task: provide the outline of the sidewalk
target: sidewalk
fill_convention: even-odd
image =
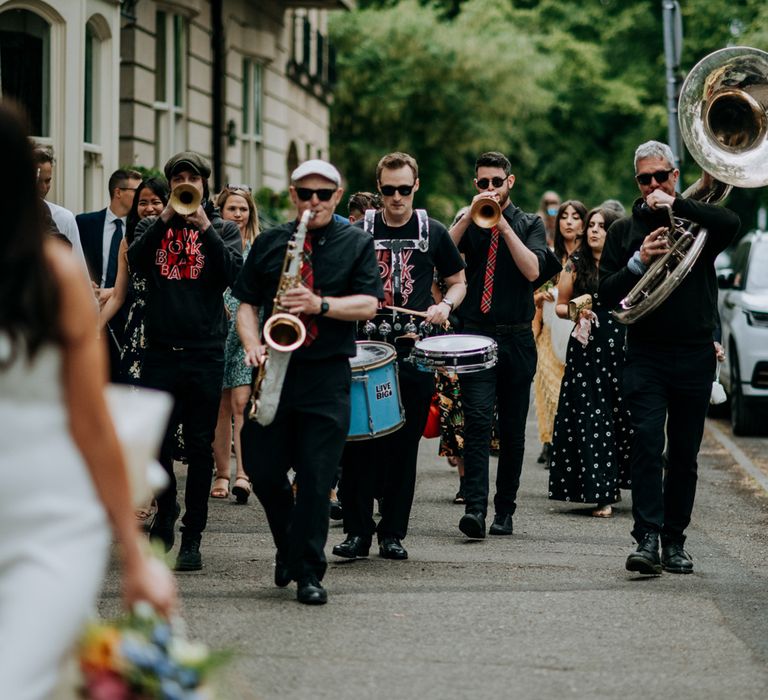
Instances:
[[[185,615],[192,635],[213,645],[241,652],[225,676],[226,698],[441,699],[650,698],[756,700],[768,697],[768,578],[764,563],[768,542],[768,500],[746,486],[725,450],[707,434],[700,458],[699,494],[687,545],[697,568],[691,577],[667,574],[655,579],[636,579],[624,570],[624,560],[632,548],[629,493],[609,521],[588,517],[589,507],[552,502],[546,499],[547,472],[534,461],[539,452],[534,422],[529,422],[528,443],[514,536],[468,543],[456,528],[463,508],[450,503],[457,487],[457,473],[436,455],[437,441],[422,441],[416,499],[407,546],[411,558],[404,562],[384,561],[374,554],[367,560],[340,562],[329,549],[344,538],[340,526],[333,524],[327,550],[331,564],[325,580],[330,603],[316,609],[295,602],[295,585],[281,591],[272,584],[274,550],[260,505],[253,498],[246,508],[212,500],[209,527],[203,538],[204,571],[179,577]],[[117,610],[117,586],[112,576],[104,593],[103,613]]]

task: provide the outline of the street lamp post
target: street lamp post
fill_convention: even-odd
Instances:
[[[663,0],[662,5],[663,11],[664,43],[666,70],[666,90],[668,117],[668,141],[675,158],[675,166],[679,168],[683,159],[683,152],[678,121],[678,96],[679,70],[682,48],[683,37],[682,20],[679,3],[675,0]],[[677,186],[679,190],[679,179]]]

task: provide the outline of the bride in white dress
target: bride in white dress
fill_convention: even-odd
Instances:
[[[104,348],[97,338],[97,317],[91,291],[79,265],[63,245],[44,233],[36,190],[36,176],[27,132],[19,113],[5,102],[0,105],[0,151],[5,158],[0,173],[0,211],[4,212],[0,240],[0,484],[0,644],[0,696],[14,700],[41,700],[51,696],[61,667],[98,598],[107,560],[111,525],[122,547],[124,603],[147,600],[162,614],[169,614],[176,605],[176,591],[171,573],[145,554],[131,504],[124,461],[104,399],[106,373]]]

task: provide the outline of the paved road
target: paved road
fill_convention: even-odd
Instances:
[[[696,565],[695,575],[637,579],[622,568],[631,547],[629,493],[611,521],[588,517],[589,509],[546,500],[547,472],[534,462],[537,448],[534,423],[529,423],[529,443],[514,536],[467,543],[456,527],[462,508],[451,503],[458,477],[436,454],[436,441],[423,441],[416,500],[407,545],[412,558],[401,563],[372,558],[350,563],[332,562],[325,581],[330,603],[317,609],[296,604],[294,588],[279,590],[272,585],[273,549],[263,514],[256,500],[244,507],[214,501],[203,547],[205,570],[179,577],[185,614],[193,637],[241,652],[222,679],[226,698],[327,698],[335,700],[366,698],[479,699],[642,698],[658,697],[743,700],[768,698],[768,569],[768,499],[735,467],[733,457],[708,433],[701,453],[699,492],[688,544]],[[117,610],[117,584],[111,576],[101,606],[105,615]],[[342,538],[341,528],[333,525],[328,550]]]

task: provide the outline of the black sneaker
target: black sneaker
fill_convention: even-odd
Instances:
[[[644,535],[638,546],[636,551],[629,555],[626,562],[626,570],[633,571],[641,574],[656,576],[662,574],[662,567],[659,552],[659,534],[650,532]]]
[[[150,529],[149,536],[151,541],[157,541],[162,542],[165,552],[169,552],[173,547],[175,540],[175,524],[181,512],[181,507],[177,501],[171,514],[158,512]]]
[[[682,574],[689,574],[693,572],[693,562],[691,557],[684,549],[682,543],[667,543],[662,546],[661,561],[663,570],[668,572]]]
[[[196,571],[202,569],[202,560],[200,552],[200,545],[201,539],[200,535],[191,535],[183,534],[180,549],[176,560],[175,571]]]

